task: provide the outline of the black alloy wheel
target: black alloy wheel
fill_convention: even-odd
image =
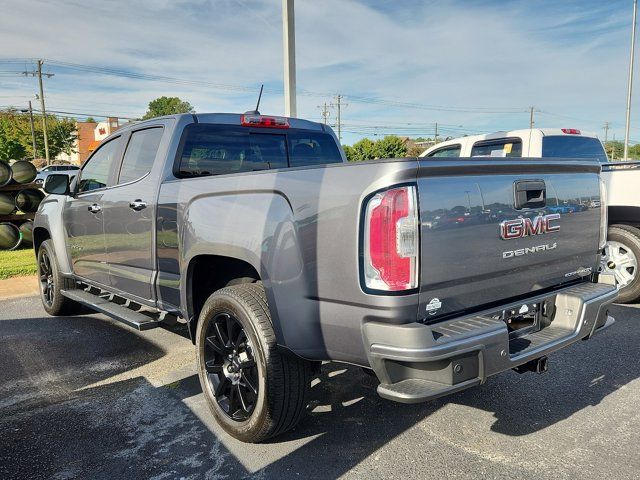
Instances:
[[[48,252],[44,251],[40,253],[39,264],[39,277],[43,300],[48,308],[52,308],[54,301],[54,289],[55,287],[53,270],[51,264]]]
[[[251,415],[254,409],[258,398],[259,378],[258,367],[255,360],[254,349],[241,323],[230,312],[221,312],[216,315],[208,326],[205,336],[204,364],[207,379],[215,396],[216,401],[222,410],[233,420],[241,422],[247,420]]]

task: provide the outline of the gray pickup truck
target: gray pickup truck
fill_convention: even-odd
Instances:
[[[260,441],[294,427],[305,411],[312,377],[322,360],[346,362],[372,370],[380,382],[378,393],[385,398],[406,403],[425,401],[483,383],[488,376],[511,369],[545,371],[547,354],[593,334],[614,322],[606,307],[617,297],[613,280],[596,272],[606,233],[606,217],[601,202],[600,164],[590,161],[508,158],[394,159],[348,164],[332,130],[323,124],[250,112],[246,114],[186,114],[154,119],[122,128],[103,142],[71,182],[67,175],[49,175],[44,188],[50,194],[40,205],[33,230],[44,308],[51,315],[71,315],[87,306],[141,330],[184,322],[195,346],[199,374],[205,397],[216,420],[228,433],[244,441]],[[566,214],[552,209],[559,202],[574,203],[589,197],[592,206]]]

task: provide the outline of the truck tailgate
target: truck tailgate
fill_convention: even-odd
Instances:
[[[599,174],[600,167],[596,162],[573,161],[553,159],[503,159],[475,158],[445,160],[421,159],[418,175],[418,190],[421,228],[420,297],[419,320],[434,321],[449,314],[481,308],[576,281],[592,272],[598,265],[600,209],[591,207],[592,201],[600,199]],[[546,201],[536,204],[537,189],[541,187],[546,190]],[[515,189],[520,190],[518,201]],[[530,188],[524,195],[521,190]]]

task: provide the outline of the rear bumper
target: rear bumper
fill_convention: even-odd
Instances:
[[[377,392],[384,398],[406,403],[415,403],[429,400],[482,383],[490,376],[511,369],[564,347],[581,339],[589,338],[598,331],[610,326],[614,320],[609,316],[607,307],[617,297],[617,289],[612,285],[596,283],[585,283],[550,294],[528,299],[527,304],[551,300],[555,301],[556,313],[551,325],[541,330],[510,341],[506,324],[501,320],[497,320],[488,315],[499,309],[445,321],[434,325],[425,325],[417,323],[395,325],[372,322],[364,324],[364,336],[370,364],[381,382]],[[501,306],[499,310],[515,307],[519,304]]]

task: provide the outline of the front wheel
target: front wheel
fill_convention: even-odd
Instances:
[[[619,292],[618,303],[632,303],[640,298],[640,275],[638,275],[638,263],[640,259],[640,229],[626,225],[611,225],[608,230],[607,242],[603,250],[603,254],[601,259],[600,272],[614,275]]]
[[[42,303],[45,310],[48,314],[54,316],[75,314],[83,311],[82,305],[61,295],[61,291],[64,287],[65,280],[60,271],[51,240],[45,240],[38,249],[37,256],[37,264],[40,292]]]
[[[291,429],[299,422],[305,411],[312,374],[312,363],[299,358],[282,354],[277,347],[264,288],[259,284],[247,283],[223,288],[210,296],[205,303],[200,314],[196,334],[197,360],[200,381],[209,407],[221,427],[234,437],[246,442],[258,442]]]

